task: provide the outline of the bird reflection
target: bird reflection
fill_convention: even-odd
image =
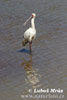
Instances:
[[[32,88],[36,88],[41,86],[40,83],[40,79],[39,81],[40,77],[40,74],[39,76],[38,71],[33,69],[32,66],[32,55],[30,55],[30,59],[28,61],[24,59],[24,60],[21,65],[24,66],[24,70],[26,71],[27,77],[25,80],[27,84],[28,82],[30,86],[31,84]]]

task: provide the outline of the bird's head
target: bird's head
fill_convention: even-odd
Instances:
[[[36,16],[36,14],[34,13],[32,13],[32,18],[35,18]]]
[[[34,13],[32,13],[32,16],[31,16],[27,19],[23,25],[25,26],[31,18],[35,18],[36,16],[36,14]]]

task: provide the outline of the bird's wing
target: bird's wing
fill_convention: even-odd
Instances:
[[[31,36],[32,30],[32,28],[27,29],[24,33],[24,38],[27,39]]]

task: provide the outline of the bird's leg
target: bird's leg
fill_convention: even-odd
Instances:
[[[32,42],[33,41],[29,42],[29,46],[30,52],[31,54],[32,48]]]

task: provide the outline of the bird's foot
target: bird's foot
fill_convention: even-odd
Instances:
[[[32,50],[30,48],[29,53],[32,54]]]

